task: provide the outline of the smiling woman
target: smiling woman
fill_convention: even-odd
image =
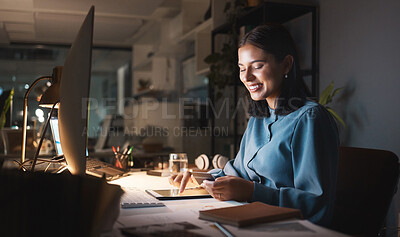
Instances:
[[[294,42],[288,31],[281,26],[270,24],[263,27],[259,27],[250,32],[240,41],[238,53],[239,59],[240,77],[245,86],[249,89],[248,85],[258,85],[259,90],[254,93],[249,90],[251,98],[250,103],[250,114],[257,117],[269,116],[268,107],[276,110],[277,115],[287,114],[295,110],[303,105],[306,97],[310,94],[300,74],[298,59]],[[251,64],[250,71],[244,74],[246,71],[243,63]],[[267,94],[260,95],[261,85]],[[255,77],[257,73],[264,76]],[[253,80],[254,77],[259,80]]]
[[[249,91],[253,101],[267,100],[269,107],[275,110],[276,106],[275,102],[282,89],[282,83],[284,79],[283,74],[287,80],[287,74],[291,69],[293,62],[293,56],[287,55],[282,62],[277,62],[274,56],[250,44],[247,44],[239,48],[239,57],[240,78],[241,80]]]
[[[307,91],[299,74],[298,63],[294,45],[291,37],[283,26],[268,24],[257,27],[245,35],[239,46],[238,53],[238,65],[240,69],[240,78],[249,92],[251,98],[250,105],[250,119],[245,133],[242,139],[239,152],[234,160],[230,160],[223,169],[215,169],[209,172],[217,179],[213,181],[202,182],[202,186],[215,198],[219,200],[230,200],[254,202],[259,201],[269,204],[286,207],[300,209],[304,217],[317,224],[329,226],[333,215],[333,206],[336,188],[336,178],[339,140],[336,124],[329,112],[322,106],[306,99]],[[187,184],[189,175],[181,174],[173,178],[174,184],[181,183],[181,189]]]

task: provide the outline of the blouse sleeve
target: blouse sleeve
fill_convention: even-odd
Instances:
[[[336,123],[328,112],[321,105],[308,110],[301,116],[294,129],[290,143],[293,174],[293,187],[282,187],[277,189],[255,182],[252,201],[260,201],[274,205],[301,209],[304,217],[315,223],[322,225],[328,225],[332,217],[336,183],[337,162],[339,141]]]
[[[241,177],[238,173],[236,169],[235,169],[233,165],[234,161],[235,160],[229,160],[226,164],[224,168],[225,169],[218,169],[220,168],[213,169],[208,172],[209,173],[215,178],[216,178],[229,175],[240,177]]]

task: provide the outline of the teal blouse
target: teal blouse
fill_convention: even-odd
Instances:
[[[274,110],[270,110],[272,116],[264,118],[251,117],[241,142],[240,149],[235,159],[228,162],[224,169],[210,171],[215,176],[234,175],[254,182],[254,191],[251,201],[259,201],[269,204],[300,209],[304,217],[317,224],[328,226],[332,217],[336,185],[338,150],[339,142],[336,124],[329,112],[322,106],[308,100],[305,105],[293,112],[284,116],[275,115]]]

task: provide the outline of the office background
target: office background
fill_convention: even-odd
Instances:
[[[319,5],[319,92],[334,80],[336,87],[344,87],[343,91],[334,102],[333,107],[344,119],[346,123],[346,128],[340,128],[342,145],[373,148],[390,150],[400,156],[400,124],[397,120],[400,116],[400,97],[398,91],[400,87],[399,67],[400,63],[400,0],[387,0],[383,1],[373,0],[331,0],[309,1],[305,0],[295,1],[284,0],[272,2]],[[123,37],[140,32],[133,18],[127,17],[122,26],[126,35],[122,35],[116,30],[117,24],[108,25],[109,32],[97,32],[103,36],[107,36],[110,42],[100,41],[96,43],[106,49],[105,56],[109,55],[107,50],[114,48],[123,53],[115,58],[124,58],[123,62],[112,70],[120,70],[120,74],[124,74],[124,70],[131,70],[136,63],[131,61],[135,50],[129,42],[118,44],[111,43],[114,37]],[[0,30],[2,38],[1,46],[6,46],[12,42],[12,34],[17,35],[7,28],[19,19],[7,21],[6,17],[9,12],[19,8],[26,9],[40,2],[42,8],[47,5],[56,4],[63,4],[62,2],[40,1],[13,1],[1,0],[0,5]],[[146,4],[155,4],[145,10],[153,9],[155,5],[160,4],[172,14],[178,12],[176,1],[146,1]],[[100,83],[92,83],[91,93],[95,94],[101,90],[118,86],[111,81],[105,80]],[[73,39],[67,41],[57,40],[58,35],[53,33],[53,38],[49,37],[47,43],[60,45],[67,44]],[[35,71],[30,80],[33,81],[36,77],[51,74],[52,66],[42,71]],[[119,80],[116,72],[111,76],[114,81],[123,80],[134,87],[138,81],[125,80],[123,75]],[[52,20],[57,19],[57,11],[48,11],[53,14],[53,18],[46,19],[53,28],[57,28]],[[14,111],[21,110],[22,102],[17,102],[22,98],[15,96]],[[8,82],[13,79],[1,77],[1,83],[2,89],[7,89]],[[3,57],[0,62],[2,70],[11,66]],[[170,65],[174,66],[174,62],[168,62],[160,59],[159,65]],[[117,96],[118,87],[105,93]],[[17,41],[27,43],[35,43],[20,37]],[[145,25],[150,29],[158,29],[156,25]],[[84,12],[88,10],[88,6],[78,10]],[[62,29],[66,32],[74,32],[74,29]],[[100,123],[102,116],[92,122]],[[113,17],[113,12],[102,17]],[[128,96],[136,91],[131,91],[124,94]],[[139,31],[132,31],[130,27],[134,28]],[[105,72],[100,77],[105,75],[111,72]],[[143,42],[150,38],[142,38]],[[46,43],[46,38],[40,40]],[[34,31],[39,35],[41,31]],[[126,65],[127,61],[133,65]],[[32,108],[36,106],[30,103]],[[136,3],[142,5],[141,1]],[[31,32],[29,28],[25,31]]]

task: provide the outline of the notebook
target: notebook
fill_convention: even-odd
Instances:
[[[204,220],[215,221],[221,223],[240,227],[247,226],[255,224],[271,222],[281,220],[296,218],[302,218],[302,214],[300,210],[296,209],[269,205],[259,202],[254,202],[252,203],[238,206],[199,211],[199,218]]]
[[[100,161],[100,160],[92,158],[87,158],[86,163],[86,173],[90,175],[98,177],[103,177],[104,175],[107,180],[112,180],[116,179],[125,175],[126,173],[125,171],[117,168],[108,163]],[[63,154],[60,138],[58,126],[58,118],[54,117],[50,119],[50,123],[54,144],[57,155],[58,156],[62,156]],[[88,156],[88,152],[86,149],[86,156]]]

